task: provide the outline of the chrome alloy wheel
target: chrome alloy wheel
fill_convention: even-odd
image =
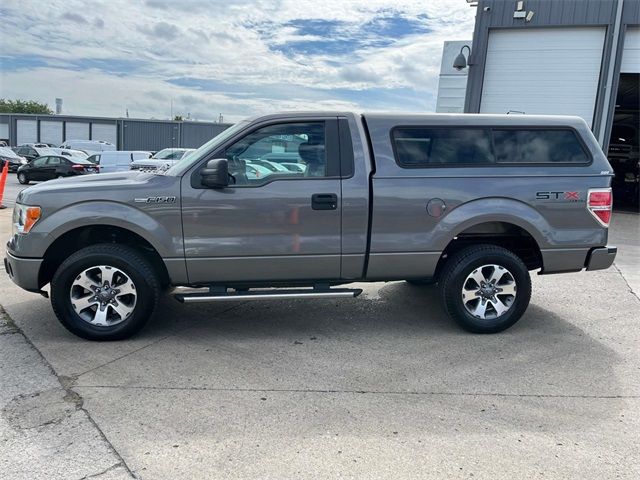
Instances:
[[[467,311],[475,317],[482,319],[493,319],[501,316],[510,310],[515,300],[516,294],[516,282],[512,274],[505,268],[499,265],[489,264],[480,267],[472,271],[464,281],[462,289],[462,301]]]
[[[70,301],[75,312],[85,321],[96,326],[114,326],[126,320],[132,313],[135,307],[137,299],[137,292],[133,281],[121,270],[111,266],[102,265],[88,268],[79,274],[73,281],[70,291]]]

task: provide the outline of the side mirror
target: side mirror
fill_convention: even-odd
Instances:
[[[227,158],[220,158],[216,159],[208,160],[206,167],[200,172],[201,178],[201,183],[205,186],[212,188],[224,188],[229,185],[228,162]]]

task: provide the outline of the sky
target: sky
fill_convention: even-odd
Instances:
[[[226,121],[236,121],[244,117],[282,110],[434,111],[443,41],[472,39],[475,10],[463,0],[251,0],[46,0],[1,0],[2,32],[0,39],[0,98],[28,99],[46,102],[53,108],[56,96],[64,99],[64,114],[123,117],[128,110],[130,117],[167,119],[173,114],[200,120],[216,120],[221,113]]]

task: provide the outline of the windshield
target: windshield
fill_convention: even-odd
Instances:
[[[77,164],[88,165],[92,165],[95,164],[87,159],[76,157],[72,158],[74,159],[68,159],[73,162],[71,163]]]
[[[251,122],[245,120],[235,124],[207,142],[194,151],[185,156],[165,172],[168,175],[176,175],[183,171],[186,168],[199,160],[202,156],[207,154],[214,148],[228,139],[247,126]]]
[[[183,155],[185,151],[184,149],[169,148],[161,150],[151,157],[153,159],[180,159]]]
[[[18,155],[9,148],[7,147],[0,147],[0,156],[6,157],[9,158],[18,158]]]

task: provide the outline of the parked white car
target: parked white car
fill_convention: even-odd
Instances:
[[[58,154],[73,158],[75,158],[86,159],[89,155],[85,152],[80,150],[76,150],[59,148],[52,148],[50,149],[54,151]]]
[[[91,155],[88,160],[100,166],[100,173],[109,173],[123,171],[128,171],[132,162],[136,160],[143,160],[151,157],[151,152],[143,151],[105,151],[101,153]]]
[[[164,170],[169,168],[183,158],[195,150],[196,149],[176,148],[166,148],[155,153],[150,159],[141,161],[135,161],[130,165],[131,170],[140,170],[147,171]]]
[[[64,149],[68,149],[81,150],[87,152],[93,152],[114,151],[117,149],[116,146],[108,142],[99,140],[67,140],[58,147]]]

